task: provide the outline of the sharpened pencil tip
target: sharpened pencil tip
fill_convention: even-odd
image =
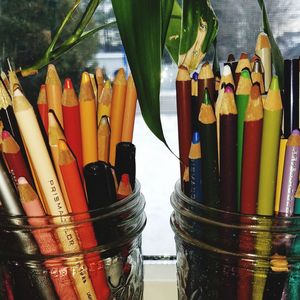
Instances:
[[[226,65],[225,65],[223,69],[223,75],[226,76],[230,75],[232,73],[231,70],[230,66]]]
[[[200,133],[197,131],[196,130],[193,134],[192,139],[192,143],[195,144],[199,143],[200,141]]]
[[[5,129],[2,133],[2,139],[6,139],[10,138],[11,134],[7,131]]]
[[[233,88],[231,84],[227,84],[225,87],[225,88],[224,92],[227,93],[233,93]]]
[[[82,85],[83,83],[87,83],[90,82],[90,78],[89,73],[85,71],[85,72],[82,73],[81,81]]]
[[[19,177],[18,180],[18,185],[23,185],[28,184],[28,182],[25,177]]]
[[[274,75],[272,78],[271,84],[270,86],[270,90],[277,90],[281,89],[279,87],[279,80],[277,75]]]
[[[72,80],[70,78],[66,78],[64,84],[64,88],[67,89],[73,89],[73,87]]]
[[[240,76],[246,79],[251,79],[251,76],[249,71],[246,67],[245,69],[243,69]]]
[[[192,76],[192,79],[196,81],[198,80],[198,73],[196,72],[194,72]]]
[[[211,101],[208,89],[206,88],[205,88],[203,101],[202,102],[207,105],[210,105],[211,103]]]

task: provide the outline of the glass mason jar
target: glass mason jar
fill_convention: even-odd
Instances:
[[[74,300],[79,299],[97,299],[101,300],[112,299],[143,299],[143,267],[141,249],[141,235],[146,223],[146,217],[144,212],[145,202],[144,198],[140,191],[140,185],[137,181],[134,193],[126,198],[107,207],[91,211],[85,214],[71,214],[66,218],[68,222],[58,225],[55,219],[61,216],[43,218],[11,217],[0,213],[0,299],[16,300],[21,299],[41,300],[58,299]],[[82,250],[70,253],[59,251],[53,253],[53,247],[50,255],[42,255],[42,250],[57,245],[57,236],[60,231],[74,232],[77,237],[80,230],[88,233],[91,228],[96,238],[96,244],[91,243]],[[42,221],[45,225],[41,226]]]
[[[220,299],[224,300],[277,299],[290,299],[295,300],[300,299],[300,217],[269,217],[246,215],[231,213],[205,206],[185,196],[181,190],[180,184],[178,181],[171,196],[171,203],[174,209],[171,218],[171,225],[175,235],[177,255],[177,272],[178,294],[179,299],[203,299],[207,300]]]

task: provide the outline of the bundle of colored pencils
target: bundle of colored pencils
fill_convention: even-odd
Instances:
[[[36,230],[33,234],[38,246],[37,251],[44,255],[59,255],[65,253],[78,253],[85,250],[91,250],[99,245],[97,234],[89,220],[89,210],[105,207],[130,195],[135,188],[135,147],[132,142],[137,95],[132,77],[126,78],[124,70],[120,69],[117,74],[112,87],[108,79],[105,83],[101,69],[97,68],[95,76],[86,72],[82,73],[79,96],[78,100],[70,78],[66,78],[63,89],[55,65],[49,65],[45,84],[41,85],[37,106],[32,106],[26,98],[14,71],[10,70],[8,78],[2,71],[0,84],[1,150],[1,160],[0,169],[5,187],[1,184],[1,202],[3,210],[8,216],[22,215],[45,218],[29,218],[29,224],[37,226],[46,226],[49,221],[45,216],[57,216],[50,219],[59,227],[54,231]],[[55,266],[61,269],[59,273],[64,274],[64,278],[55,275],[51,270],[51,261],[46,261],[46,267],[50,272],[55,291],[51,291],[50,285],[41,286],[46,280],[39,278],[40,295],[46,299],[90,299],[109,299],[110,291],[106,278],[104,264],[99,253],[92,252],[84,255],[77,254],[75,258],[70,257],[67,262],[76,265],[78,271],[70,272],[62,260],[55,260]],[[84,220],[83,225],[66,228],[60,225]],[[23,244],[25,254],[29,244]],[[73,220],[68,214],[74,213]]]
[[[285,65],[285,86],[280,90],[278,76],[272,76],[271,46],[268,37],[264,32],[258,36],[254,57],[250,60],[247,53],[242,53],[238,62],[231,53],[224,65],[221,81],[214,75],[209,63],[205,62],[201,67],[199,73],[195,72],[191,76],[185,66],[179,66],[176,82],[178,126],[181,184],[183,192],[192,199],[202,204],[227,211],[250,215],[273,216],[278,215],[288,217],[299,214],[299,204],[296,189],[299,193],[300,136],[299,125],[299,60],[286,60]],[[253,299],[260,299],[263,289],[252,292],[257,294]],[[249,295],[243,295],[244,289],[237,299],[252,299]],[[285,120],[282,125],[282,114]]]

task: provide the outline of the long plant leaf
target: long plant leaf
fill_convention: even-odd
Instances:
[[[209,0],[183,0],[181,34],[179,56],[179,60],[178,64],[186,66],[191,71],[196,69],[214,40],[217,34],[218,26],[217,18],[211,5]]]
[[[166,40],[166,47],[171,57],[176,64],[178,63],[179,55],[180,38],[181,32],[181,26],[182,10],[177,0],[175,0],[173,6],[172,12],[168,28]]]
[[[259,5],[262,11],[263,21],[263,28],[264,32],[268,35],[271,45],[272,57],[275,69],[277,74],[279,78],[280,86],[282,88],[284,84],[284,60],[280,50],[276,42],[271,29],[266,10],[264,1],[262,0],[258,0]]]
[[[159,101],[162,46],[163,39],[162,37],[162,30],[168,23],[167,17],[162,18],[162,5],[164,9],[169,7],[169,3],[153,0],[112,0],[113,7],[122,41],[137,90],[139,103],[144,120],[152,132],[163,142],[167,145],[162,128],[160,116],[160,105]]]
[[[162,39],[162,51],[164,48],[167,35],[168,27],[169,27],[170,19],[174,4],[175,1],[176,3],[176,0],[161,0],[162,10],[161,9],[162,25],[161,37]]]

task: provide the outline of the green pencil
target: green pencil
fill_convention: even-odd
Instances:
[[[239,81],[237,86],[236,95],[236,102],[238,115],[237,124],[237,182],[237,206],[238,212],[240,209],[240,200],[241,184],[242,162],[243,144],[244,128],[244,124],[245,114],[247,107],[252,84],[251,80],[251,76],[248,69],[243,69],[241,72]]]
[[[202,174],[203,186],[203,195],[204,203],[209,206],[217,208],[220,206],[220,202],[218,192],[218,182],[219,178],[218,165],[217,137],[216,124],[216,120],[213,109],[210,97],[206,87],[204,94],[204,98],[202,102],[200,109],[199,118],[199,127],[201,139],[202,161],[203,170]]]

